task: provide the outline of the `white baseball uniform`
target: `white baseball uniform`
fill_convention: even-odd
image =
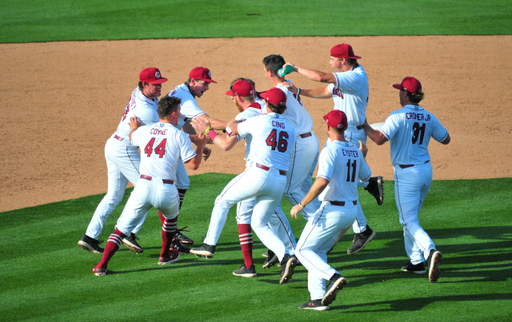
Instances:
[[[433,241],[420,225],[418,215],[432,181],[432,169],[428,147],[431,136],[440,143],[448,137],[448,132],[441,124],[435,116],[418,105],[407,105],[391,113],[379,131],[390,141],[390,151],[392,163],[394,167],[395,189],[395,199],[404,233],[405,248],[410,261],[414,265],[419,264],[428,258],[430,250],[435,248]]]
[[[150,125],[159,121],[158,110],[158,98],[150,99],[144,95],[137,87],[132,93],[121,120],[116,131],[107,141],[105,147],[105,156],[107,164],[108,176],[108,189],[106,194],[98,206],[86,231],[86,235],[97,240],[102,231],[105,223],[113,211],[119,204],[122,200],[129,180],[135,187],[140,177],[139,167],[140,159],[140,155],[136,147],[132,146],[129,139],[129,134],[131,130],[129,125],[130,117],[136,116],[142,125]],[[145,214],[136,227],[132,231],[135,235],[139,231],[145,219]],[[128,236],[132,232],[128,232]]]
[[[252,135],[249,158],[250,164],[243,173],[234,178],[224,189],[217,198],[212,213],[212,217],[225,218],[231,207],[240,201],[255,198],[255,202],[251,220],[251,226],[266,247],[273,250],[281,261],[285,254],[289,254],[283,242],[268,225],[270,216],[281,201],[286,183],[286,172],[289,166],[290,148],[295,142],[295,131],[292,125],[282,115],[274,113],[256,116],[238,124],[239,135],[244,138]],[[209,232],[203,243],[213,245],[214,241]]]
[[[274,213],[271,217],[269,224],[283,242],[291,254],[293,255],[296,241],[291,230],[291,226],[285,214],[281,210],[281,213]],[[227,218],[228,212],[214,211],[213,210],[208,230],[204,243],[215,246],[219,239]],[[251,224],[252,213],[257,202],[257,196],[251,198],[242,200],[237,203],[237,224]],[[254,103],[245,110],[239,113],[235,118],[237,121],[246,120],[261,115],[261,109],[263,102],[259,103]],[[238,135],[238,140],[245,139],[245,148],[246,172],[252,165],[250,158],[250,152],[252,139],[252,135],[248,135],[244,136]]]
[[[317,178],[325,178],[330,182],[318,198],[321,202],[321,206],[307,223],[298,241],[295,255],[308,271],[308,289],[313,300],[322,299],[326,291],[325,281],[330,279],[334,274],[339,273],[327,263],[327,253],[350,227],[355,219],[357,212],[358,197],[357,180],[369,180],[371,172],[361,152],[353,144],[339,141],[334,141],[321,151],[319,159]]]
[[[171,124],[159,122],[150,126],[143,126],[133,132],[131,141],[134,146],[140,146],[141,151],[140,178],[131,195],[117,223],[117,229],[127,236],[153,206],[157,208],[168,219],[176,218],[179,213],[179,197],[177,189],[174,183],[176,179],[176,173],[179,162],[186,162],[194,158],[196,154],[188,135],[175,127]]]
[[[346,114],[347,118],[348,127],[345,132],[345,139],[359,148],[359,141],[366,143],[367,137],[363,127],[366,117],[366,111],[369,95],[369,87],[367,75],[363,67],[359,65],[346,72],[337,72],[333,73],[336,79],[336,84],[331,83],[327,86],[333,97],[334,105],[334,109],[342,111]],[[354,233],[360,233],[366,229],[367,221],[360,204],[357,204],[358,214],[354,222],[353,227]],[[359,182],[358,186],[367,187],[368,182]],[[329,144],[329,138],[325,144]]]
[[[177,126],[178,129],[182,129],[182,128],[187,121],[191,120],[196,117],[205,113],[198,105],[194,95],[186,82],[177,86],[166,95],[172,97],[176,97],[181,99],[181,114]],[[179,189],[187,189],[190,185],[190,180],[187,173],[185,168],[183,162],[180,161],[178,166],[177,173],[177,180],[176,187]]]
[[[283,114],[294,127],[296,131],[296,137],[295,144],[290,152],[290,163],[289,170],[287,174],[287,184],[285,190],[284,195],[291,205],[295,206],[302,200],[309,189],[304,192],[303,185],[308,181],[311,186],[311,168],[314,171],[319,152],[319,145],[318,140],[313,130],[313,121],[310,115],[296,95],[290,91],[286,85],[280,84],[275,87],[280,88],[287,96],[286,109]],[[317,199],[304,208],[301,213],[306,220],[315,213],[321,203]],[[287,82],[291,83],[288,79]]]

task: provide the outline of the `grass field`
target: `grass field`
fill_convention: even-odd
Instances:
[[[369,36],[392,35],[467,35],[510,34],[512,27],[512,0],[481,1],[477,0],[413,1],[390,0],[386,1],[372,0],[357,2],[342,0],[335,1],[319,0],[315,1],[301,0],[296,1],[248,0],[207,1],[157,0],[147,3],[133,0],[91,1],[59,0],[55,1],[4,0],[0,1],[0,43],[20,42],[133,39],[168,38],[257,37],[292,36]]]
[[[139,237],[145,252],[141,254],[132,253],[123,246],[110,262],[108,276],[97,277],[90,271],[100,258],[81,249],[76,244],[82,235],[102,195],[98,195],[25,209],[0,213],[2,249],[0,264],[0,311],[3,321],[129,321],[192,321],[302,321],[311,320],[334,321],[415,321],[422,319],[433,321],[509,321],[512,317],[512,226],[510,218],[512,206],[512,178],[483,180],[435,181],[420,215],[421,223],[444,254],[441,279],[436,283],[429,283],[426,276],[401,272],[400,267],[407,262],[395,205],[392,180],[385,182],[385,204],[379,207],[368,193],[362,191],[360,199],[370,224],[378,235],[360,254],[346,255],[352,236],[351,230],[329,255],[329,262],[347,278],[348,284],[340,293],[328,312],[304,311],[296,307],[308,299],[307,274],[303,267],[298,267],[293,278],[288,284],[278,285],[279,268],[261,269],[263,246],[256,237],[254,253],[258,276],[250,279],[233,276],[231,272],[243,263],[239,244],[234,211],[230,214],[213,259],[198,258],[186,254],[175,264],[161,267],[157,265],[161,245],[159,220],[155,210],[151,211]],[[191,177],[192,182],[183,207],[180,223],[193,229],[188,234],[199,244],[206,232],[214,199],[233,175],[204,174]],[[127,198],[110,218],[100,238],[105,240],[111,232]],[[304,220],[291,220],[295,235],[299,237]],[[289,203],[283,202],[284,210],[289,213]]]

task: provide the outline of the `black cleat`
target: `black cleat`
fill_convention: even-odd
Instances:
[[[384,194],[383,181],[383,177],[381,176],[377,176],[379,177],[372,177],[369,179],[369,183],[367,187],[364,189],[366,190],[373,196],[374,196],[379,206],[383,204]]]
[[[99,241],[88,236],[84,234],[82,238],[79,240],[78,245],[79,246],[85,250],[89,251],[90,253],[101,254],[103,253],[104,249],[100,247],[99,246]]]
[[[349,249],[347,251],[348,254],[354,254],[364,249],[368,242],[370,242],[375,236],[376,235],[374,231],[367,225],[365,231],[361,233],[355,234],[354,235],[353,242]]]
[[[196,248],[191,249],[190,252],[191,253],[196,255],[197,256],[203,256],[209,258],[213,258],[215,249],[216,246],[205,244],[203,244],[203,246]]]
[[[425,268],[425,264],[422,262],[414,265],[410,262],[409,261],[406,265],[401,267],[401,270],[405,272],[412,272],[416,274],[423,274],[427,273],[427,270]]]
[[[143,248],[137,243],[136,239],[138,239],[134,233],[131,233],[131,235],[124,238],[123,237],[122,243],[129,248],[132,252],[139,253],[143,253]]]

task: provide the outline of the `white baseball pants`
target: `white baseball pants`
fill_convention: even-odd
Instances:
[[[126,188],[129,180],[135,187],[140,177],[139,169],[140,159],[140,155],[135,147],[131,146],[130,142],[120,141],[114,138],[115,134],[107,140],[105,147],[105,155],[108,173],[108,189],[106,194],[96,209],[86,231],[86,235],[97,240],[101,233],[105,223],[111,214],[123,199]],[[136,233],[140,230],[145,219],[145,215],[134,229],[132,233]]]
[[[352,202],[348,202],[343,206],[336,206],[324,201],[321,206],[311,219],[306,224],[297,244],[296,255],[299,260],[308,271],[308,289],[312,299],[322,299],[326,291],[326,282],[335,274],[339,272],[327,263],[327,253],[347,231],[353,223],[357,213],[357,207]]]
[[[431,238],[420,225],[418,216],[424,200],[431,185],[432,179],[432,168],[430,162],[425,164],[402,169],[398,166],[394,166],[395,190],[395,199],[399,214],[399,219],[404,231],[404,238],[406,253],[413,265],[418,264],[428,258],[431,249],[435,249],[435,245]]]

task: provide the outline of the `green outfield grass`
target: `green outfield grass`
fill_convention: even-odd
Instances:
[[[0,4],[0,43],[21,42],[129,39],[176,38],[306,36],[357,36],[380,35],[497,35],[510,34],[512,30],[512,0],[483,1],[479,0],[413,1],[394,0],[342,1],[317,0],[279,1],[266,0],[188,1],[159,0],[146,2],[132,0],[88,1],[61,0],[56,1],[2,0]]]
[[[407,262],[395,204],[392,181],[385,181],[385,204],[379,207],[370,195],[361,190],[360,200],[370,225],[378,234],[362,253],[346,255],[352,236],[351,230],[329,255],[329,262],[347,278],[349,284],[340,292],[330,312],[304,311],[296,307],[308,299],[307,271],[299,266],[289,284],[278,285],[279,268],[261,269],[263,246],[255,237],[254,252],[258,276],[250,279],[233,276],[231,272],[239,267],[242,262],[234,211],[230,214],[213,259],[198,258],[186,254],[175,264],[167,266],[157,265],[161,245],[159,220],[155,210],[151,210],[139,237],[145,252],[141,254],[132,253],[123,246],[110,262],[108,276],[97,277],[90,271],[101,257],[89,253],[76,246],[103,194],[35,207],[0,213],[2,250],[0,257],[0,312],[2,321],[165,321],[305,321],[310,320],[333,321],[510,321],[512,317],[512,178],[483,180],[434,181],[420,216],[421,223],[444,254],[441,277],[437,283],[429,283],[426,276],[401,272],[400,267]],[[191,188],[187,194],[179,222],[192,230],[187,234],[199,244],[206,232],[214,199],[233,176],[221,174],[191,175]],[[126,198],[108,221],[100,239],[106,240],[123,208]],[[291,220],[295,235],[299,237],[304,220]],[[284,200],[283,207],[287,214],[291,206]]]

